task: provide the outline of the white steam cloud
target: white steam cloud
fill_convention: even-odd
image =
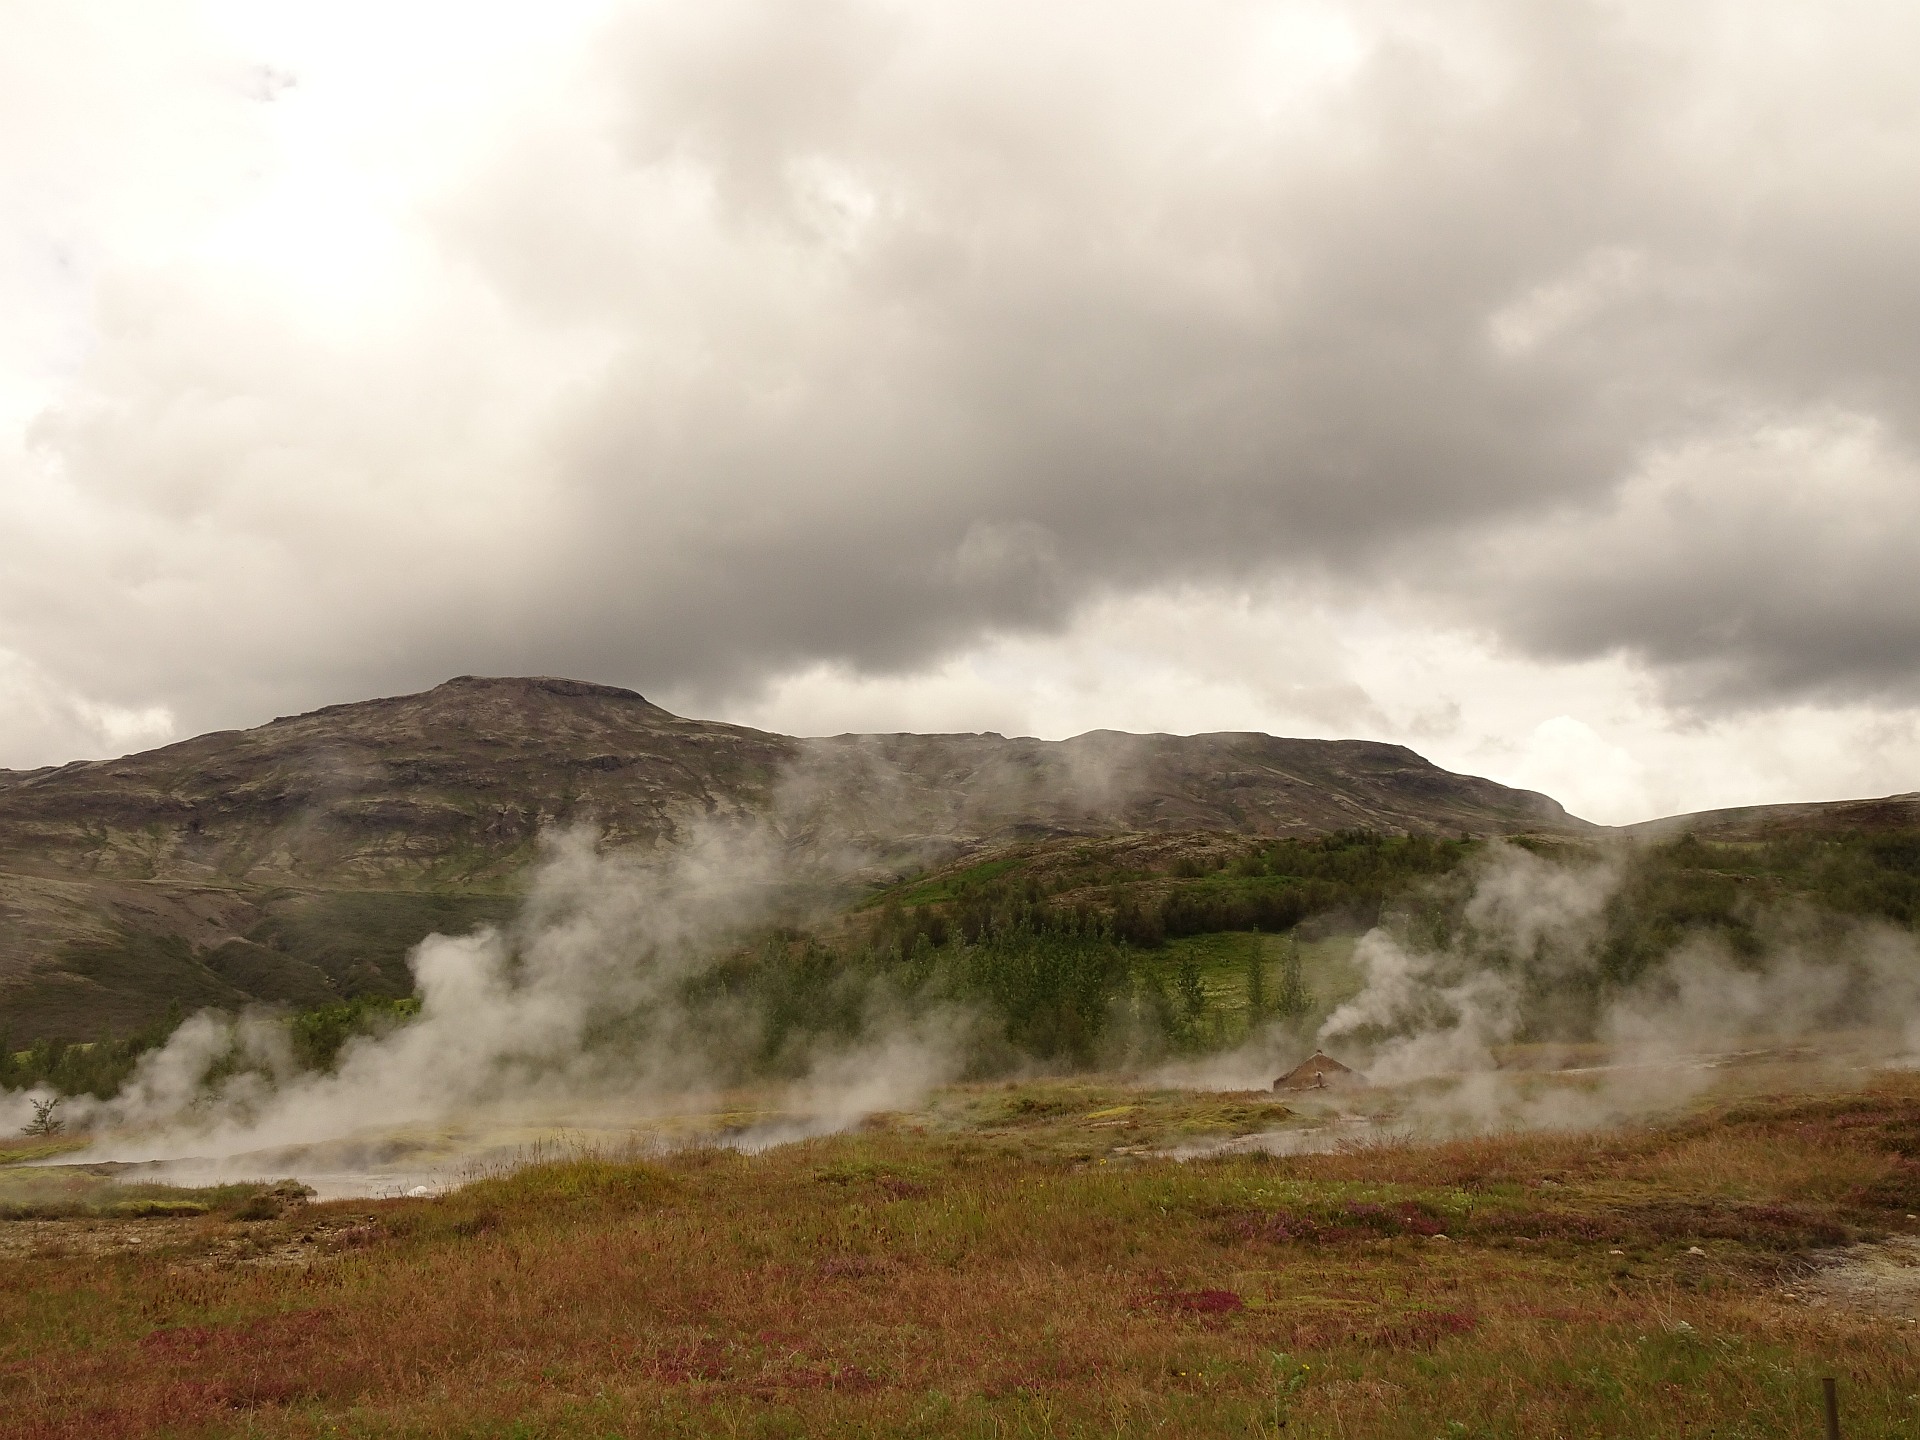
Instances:
[[[771,819],[703,825],[668,853],[603,852],[585,829],[552,835],[520,916],[509,926],[423,940],[411,957],[421,1011],[410,1024],[350,1042],[329,1074],[301,1070],[283,1025],[270,1015],[195,1015],[109,1101],[63,1100],[65,1118],[97,1136],[87,1158],[253,1163],[243,1157],[494,1118],[665,1114],[772,1069],[784,1079],[759,1083],[758,1121],[737,1139],[751,1145],[839,1129],[874,1111],[904,1107],[962,1071],[981,1018],[951,1006],[912,1009],[852,973],[843,977],[858,1024],[776,1035],[764,1004],[728,965],[822,885],[874,866],[871,853],[845,845],[816,785],[792,781]],[[1363,1070],[1397,1126],[1424,1133],[1601,1125],[1682,1103],[1714,1083],[1718,1067],[1741,1048],[1815,1047],[1844,1063],[1909,1063],[1920,1051],[1920,942],[1886,923],[1775,906],[1743,949],[1699,931],[1644,966],[1623,964],[1608,917],[1634,869],[1623,854],[1573,866],[1498,843],[1481,860],[1468,899],[1440,923],[1419,906],[1362,936],[1353,954],[1364,983],[1319,1024],[1314,1042]],[[1239,1088],[1306,1037],[1281,1021],[1236,1053],[1162,1069],[1160,1082]],[[39,1092],[0,1096],[0,1124],[23,1125]],[[1312,1139],[1290,1131],[1249,1142],[1298,1148]],[[1379,1106],[1329,1097],[1354,1122]]]
[[[1472,1129],[1512,1126],[1593,1124],[1688,1098],[1710,1085],[1716,1068],[1741,1047],[1832,1046],[1850,1058],[1895,1059],[1920,1052],[1920,946],[1913,935],[1882,922],[1780,910],[1762,927],[1759,953],[1744,954],[1705,932],[1693,935],[1634,976],[1610,975],[1603,914],[1628,873],[1616,858],[1580,868],[1556,864],[1515,846],[1497,845],[1491,851],[1458,927],[1439,943],[1423,944],[1386,926],[1373,929],[1355,947],[1364,987],[1329,1015],[1316,1036],[1320,1046],[1358,1061],[1375,1084],[1415,1087],[1409,1120],[1429,1128]],[[1589,1089],[1528,1089],[1507,1082],[1521,1044],[1537,1046],[1529,1059],[1543,1069],[1576,1057],[1596,1060]],[[1581,1055],[1570,1048],[1575,1040],[1597,1041],[1602,1049]]]
[[[752,1001],[729,993],[719,966],[753,930],[776,919],[801,885],[821,879],[819,860],[795,858],[768,824],[708,825],[664,856],[600,851],[590,830],[552,835],[520,916],[509,926],[423,940],[409,957],[421,1005],[416,1019],[387,1033],[350,1040],[331,1074],[300,1071],[282,1025],[268,1015],[196,1015],[142,1062],[129,1083],[112,1100],[67,1099],[61,1109],[71,1124],[99,1134],[89,1158],[216,1159],[491,1115],[579,1113],[600,1104],[634,1116],[738,1083],[767,1033]],[[785,1080],[770,1097],[780,1119],[748,1142],[837,1129],[874,1110],[905,1105],[954,1071],[964,1017],[947,1009],[908,1018],[869,994],[857,1040],[796,1039],[777,1059]],[[30,1095],[9,1095],[0,1124],[27,1117]]]

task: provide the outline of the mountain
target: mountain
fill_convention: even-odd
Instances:
[[[0,1025],[16,1038],[59,1032],[75,1039],[148,1022],[164,1007],[275,1001],[307,1006],[366,992],[406,992],[405,952],[424,934],[505,917],[545,828],[590,823],[614,846],[659,846],[704,821],[764,816],[789,846],[865,853],[870,880],[891,879],[980,846],[1019,838],[1206,830],[1287,837],[1358,828],[1407,833],[1580,834],[1595,830],[1546,797],[1442,770],[1403,746],[1223,733],[1186,737],[1097,731],[1058,743],[985,734],[793,737],[676,716],[629,690],[562,679],[461,677],[421,694],[329,707],[248,730],[214,733],[122,759],[0,774]]]

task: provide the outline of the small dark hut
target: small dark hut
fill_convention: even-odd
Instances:
[[[1272,1087],[1274,1091],[1319,1089],[1362,1082],[1363,1077],[1346,1065],[1316,1050],[1313,1055],[1285,1075],[1275,1080]]]

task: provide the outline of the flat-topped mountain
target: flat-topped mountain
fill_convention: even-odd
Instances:
[[[121,759],[0,775],[0,1025],[18,1037],[56,1025],[77,1038],[144,1018],[166,993],[189,1005],[266,998],[308,1004],[369,987],[405,989],[404,951],[425,932],[502,914],[544,828],[577,822],[595,825],[612,845],[659,845],[706,819],[762,815],[797,849],[821,842],[873,857],[875,872],[900,873],[984,843],[1056,835],[1212,830],[1287,837],[1356,828],[1430,834],[1584,833],[1593,829],[1544,796],[1441,770],[1404,746],[1225,733],[1186,737],[1095,732],[1058,743],[985,734],[794,737],[675,716],[630,690],[560,679],[462,677],[420,694],[330,707],[247,730],[214,733]]]
[[[478,883],[508,875],[526,859],[541,827],[590,814],[616,843],[667,835],[690,815],[761,803],[795,750],[794,741],[743,728],[680,719],[626,690],[556,679],[496,680],[463,677],[421,694],[331,707],[246,730],[213,733],[119,760],[77,763],[28,775],[0,788],[0,864],[134,879],[267,884]]]
[[[675,716],[628,690],[564,680],[459,678],[421,694],[326,708],[245,731],[219,732],[125,758],[0,776],[0,866],[34,873],[229,884],[488,883],[517,871],[542,828],[579,819],[596,824],[613,844],[659,842],[698,818],[765,811],[793,832],[825,826],[883,845],[932,839],[964,844],[1025,834],[1210,829],[1293,836],[1346,828],[1443,833],[1581,832],[1591,829],[1545,796],[1442,770],[1404,747],[1367,742],[1282,739],[1259,734],[1135,735],[1097,731],[1060,743],[983,734],[846,736],[809,740]]]

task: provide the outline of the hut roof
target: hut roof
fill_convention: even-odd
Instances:
[[[1358,1079],[1353,1069],[1317,1050],[1313,1055],[1275,1082],[1274,1089],[1294,1089],[1319,1088],[1327,1084]]]

